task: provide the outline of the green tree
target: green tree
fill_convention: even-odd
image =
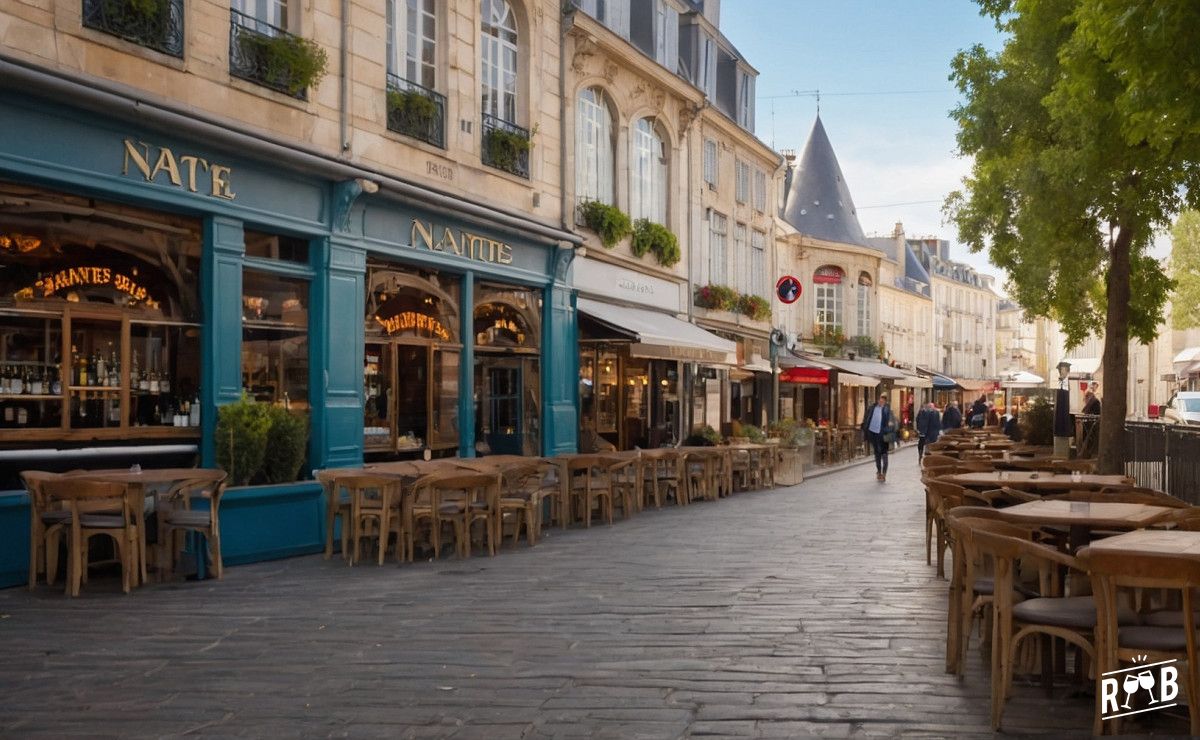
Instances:
[[[1200,211],[1189,210],[1181,214],[1172,228],[1171,277],[1176,283],[1173,296],[1172,321],[1174,329],[1187,329],[1200,326]]]
[[[958,149],[974,159],[963,189],[948,196],[946,211],[973,252],[987,249],[993,262],[1009,272],[1011,294],[1030,315],[1050,316],[1060,322],[1072,346],[1092,334],[1103,330],[1105,392],[1099,444],[1100,468],[1109,473],[1123,470],[1123,428],[1127,403],[1128,342],[1131,336],[1147,343],[1157,335],[1172,282],[1157,261],[1145,253],[1155,229],[1165,228],[1182,208],[1196,205],[1200,190],[1200,102],[1195,94],[1200,64],[1200,4],[1179,0],[976,0],[1006,36],[1003,48],[993,54],[980,45],[960,52],[953,60],[951,76],[965,100],[951,115],[959,124]]]

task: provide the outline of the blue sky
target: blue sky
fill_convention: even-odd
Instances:
[[[979,16],[977,4],[964,0],[722,0],[721,28],[758,71],[757,136],[777,149],[802,150],[818,108],[814,96],[770,98],[821,89],[820,113],[867,233],[891,233],[894,223],[901,220],[908,235],[935,235],[953,241],[952,256],[1004,279],[983,254],[972,255],[957,243],[954,227],[942,223],[941,202],[969,169],[969,161],[955,157],[955,123],[947,116],[959,98],[948,77],[950,60],[957,51],[978,43],[997,49],[1003,41],[989,19]]]

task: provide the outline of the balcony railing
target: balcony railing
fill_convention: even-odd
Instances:
[[[178,58],[183,58],[184,42],[184,15],[183,0],[82,0],[82,25]]]
[[[230,74],[302,100],[307,100],[307,87],[298,84],[298,79],[287,55],[279,53],[277,43],[294,37],[286,31],[254,17],[231,9],[230,42]]]
[[[445,118],[446,98],[437,92],[390,73],[387,78],[387,129],[445,149]]]
[[[483,164],[529,179],[529,155],[532,137],[530,131],[507,121],[485,113],[482,120],[481,157]]]

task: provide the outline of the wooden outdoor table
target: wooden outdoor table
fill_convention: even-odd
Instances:
[[[1052,473],[1033,471],[992,471],[953,474],[940,479],[968,488],[984,490],[1000,488],[1006,486],[1037,493],[1054,491],[1091,490],[1104,487],[1119,488],[1133,487],[1124,476],[1116,475],[1084,474],[1074,481],[1071,473]]]
[[[213,471],[209,469],[195,468],[167,468],[136,470],[126,468],[119,469],[83,470],[66,473],[66,477],[83,478],[124,484],[135,506],[139,522],[138,565],[139,583],[143,584],[148,581],[147,566],[147,556],[145,516],[145,501],[148,487],[160,486],[169,488],[178,482],[202,476]]]
[[[1140,529],[1100,540],[1090,545],[1091,550],[1133,555],[1168,555],[1191,558],[1200,560],[1200,532],[1176,530],[1154,530]]]
[[[1068,526],[1068,550],[1073,553],[1090,544],[1090,531],[1096,529],[1139,529],[1152,525],[1170,517],[1175,509],[1151,505],[1113,502],[1077,502],[1058,500],[1042,500],[1029,502],[998,510],[1001,520],[1020,524],[1044,526]],[[1071,578],[1073,591],[1085,588],[1083,579],[1077,573]]]

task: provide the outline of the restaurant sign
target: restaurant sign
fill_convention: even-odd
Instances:
[[[455,229],[439,224],[414,218],[412,224],[409,245],[415,248],[420,247],[432,251],[449,253],[470,260],[507,265],[513,263],[513,249],[511,245],[461,229]]]
[[[144,301],[153,304],[146,289],[129,276],[106,267],[92,266],[78,266],[64,269],[38,279],[33,285],[18,292],[16,297],[30,299],[34,297],[48,298],[62,291],[78,287],[88,287],[93,286],[110,287],[129,296],[136,301]]]
[[[234,200],[237,195],[231,191],[230,177],[233,168],[190,154],[177,155],[169,148],[124,138],[122,175],[128,175],[132,169],[143,177],[146,182],[167,182],[176,187],[185,189],[193,193],[203,193],[219,199]]]
[[[390,336],[402,332],[413,331],[419,336],[423,335],[449,342],[451,336],[446,327],[433,317],[413,311],[405,311],[386,318],[375,315],[375,319]]]

